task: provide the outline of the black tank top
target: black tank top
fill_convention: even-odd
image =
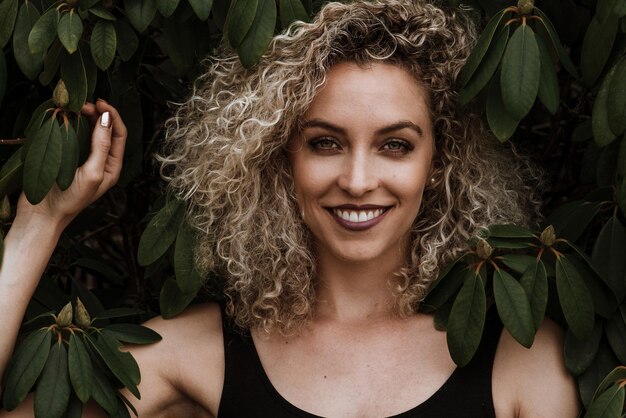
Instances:
[[[225,373],[224,384],[217,418],[321,418],[302,410],[290,403],[279,394],[270,381],[264,370],[250,335],[233,331],[224,320]],[[478,351],[468,365],[456,369],[444,384],[428,399],[412,409],[389,418],[447,418],[452,417],[475,418],[495,418],[492,394],[492,366],[502,326],[498,316],[493,314],[496,309],[491,309],[486,320],[484,333]]]

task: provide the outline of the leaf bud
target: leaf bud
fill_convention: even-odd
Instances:
[[[534,0],[518,0],[517,6],[519,10],[522,15],[527,15],[531,13],[533,11],[534,7]]]
[[[56,106],[62,108],[66,108],[69,103],[69,94],[65,84],[63,80],[60,78],[53,92],[53,100]]]
[[[5,195],[0,204],[0,220],[3,221],[7,221],[11,216],[11,209],[10,202],[8,198],[9,197]]]
[[[556,240],[556,236],[554,228],[551,224],[542,231],[542,232],[540,236],[540,240],[543,245],[548,247],[553,246]]]
[[[71,302],[68,302],[61,310],[56,319],[56,322],[58,326],[63,327],[67,327],[71,325],[72,321],[73,312]]]
[[[490,257],[493,252],[493,248],[491,246],[485,239],[479,238],[479,239],[476,246],[476,251],[479,257],[486,260]]]
[[[76,304],[76,323],[80,328],[84,329],[88,328],[91,324],[91,319],[89,314],[82,302],[77,297]]]

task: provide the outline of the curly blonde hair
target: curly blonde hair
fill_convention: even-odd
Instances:
[[[365,64],[380,60],[404,67],[427,89],[436,141],[433,182],[424,193],[421,212],[414,221],[410,256],[396,274],[392,288],[397,312],[402,316],[415,312],[428,287],[442,267],[466,248],[466,239],[491,223],[529,224],[536,202],[526,181],[537,176],[526,160],[500,148],[483,127],[478,116],[459,106],[457,78],[476,40],[476,29],[463,11],[418,0],[390,0],[344,4],[330,3],[324,6],[312,23],[295,23],[284,33],[275,37],[259,63],[251,69],[244,68],[235,54],[227,49],[209,62],[207,71],[200,77],[190,98],[180,106],[166,125],[166,147],[161,156],[162,172],[174,194],[188,202],[191,223],[201,232],[197,258],[199,267],[226,278],[227,312],[242,329],[256,327],[288,333],[307,323],[315,306],[316,272],[311,235],[300,216],[285,146],[324,81],[331,66],[346,60]]]

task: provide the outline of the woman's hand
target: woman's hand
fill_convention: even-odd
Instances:
[[[30,204],[23,193],[18,202],[15,222],[37,218],[50,222],[62,229],[85,208],[102,195],[117,182],[121,171],[127,131],[125,126],[116,109],[104,101],[99,99],[95,104],[87,103],[82,107],[82,112],[89,120],[93,129],[90,155],[85,163],[77,169],[74,180],[69,188],[63,191],[55,184],[43,200],[37,205]]]

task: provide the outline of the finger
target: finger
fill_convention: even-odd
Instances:
[[[121,137],[124,141],[127,135],[127,130],[116,108],[111,105],[102,99],[98,99],[95,105],[98,112],[103,113],[107,111],[111,114],[112,128],[112,138],[114,141]]]
[[[87,102],[82,106],[81,113],[87,118],[89,122],[91,127],[93,128],[98,118],[99,114],[96,108],[95,104]]]
[[[102,180],[104,174],[104,170],[111,146],[111,137],[112,133],[111,124],[111,113],[105,112],[98,118],[92,134],[91,151],[87,160],[81,168],[84,172],[85,176],[97,182]]]

